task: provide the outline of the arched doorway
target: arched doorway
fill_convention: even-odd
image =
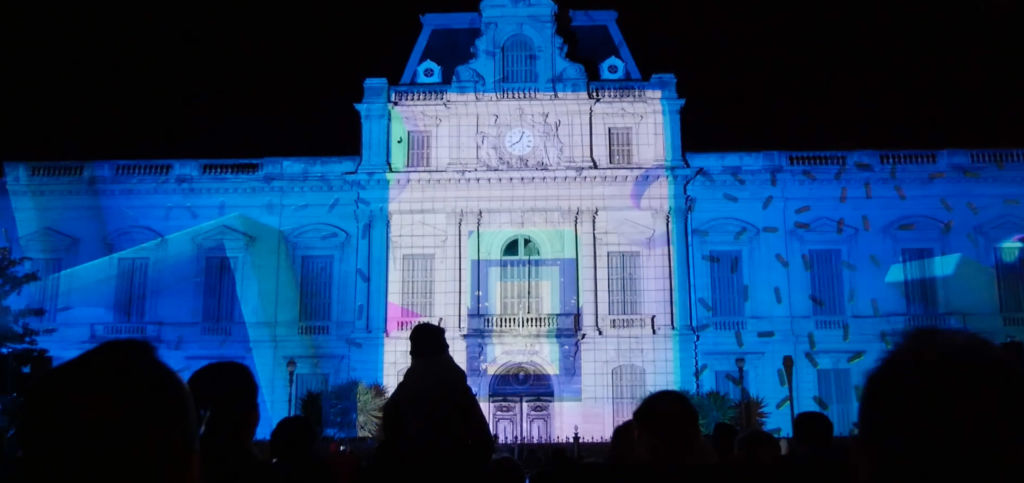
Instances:
[[[491,378],[489,390],[491,420],[492,430],[500,442],[520,440],[533,441],[545,441],[550,439],[552,432],[552,404],[554,397],[554,391],[551,376],[534,363],[516,363],[503,368]]]

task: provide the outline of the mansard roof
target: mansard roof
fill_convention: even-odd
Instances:
[[[457,13],[429,13],[421,16],[422,30],[405,67],[400,84],[414,83],[416,67],[429,59],[441,66],[443,83],[451,83],[455,69],[470,62],[475,57],[474,46],[483,33],[481,29],[482,15],[476,12],[461,12]],[[570,31],[574,39],[572,52],[568,60],[582,64],[589,79],[599,79],[599,65],[611,56],[624,60],[626,67],[626,79],[641,80],[641,75],[616,22],[617,12],[608,10],[570,10]],[[485,2],[481,8],[492,8],[489,18],[500,22],[531,22],[535,20],[514,19],[503,15],[509,9],[494,5],[502,2]]]

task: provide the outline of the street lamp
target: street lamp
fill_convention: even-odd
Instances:
[[[286,367],[288,374],[288,416],[292,416],[292,410],[293,406],[292,401],[293,394],[294,376],[296,369],[297,365],[296,361],[292,358],[290,358],[286,365]]]
[[[795,407],[794,409],[795,402],[793,398],[793,374],[794,362],[793,357],[789,355],[785,355],[783,358],[783,365],[786,379],[789,398],[789,404],[791,419],[791,430],[792,432],[792,427],[795,420]]]

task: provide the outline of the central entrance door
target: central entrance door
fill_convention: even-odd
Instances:
[[[490,385],[490,410],[492,429],[499,442],[534,441],[548,441],[552,436],[552,406],[554,395],[551,377],[534,364],[513,364],[492,377]]]

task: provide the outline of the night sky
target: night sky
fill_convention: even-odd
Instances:
[[[0,9],[0,72],[2,76],[0,160],[32,160],[357,155],[360,123],[352,104],[360,99],[363,78],[382,75],[397,83],[420,29],[419,13],[477,10],[478,1],[428,1],[407,5],[377,0],[362,3],[336,1],[305,5],[292,2],[240,6],[145,2],[132,8],[97,6],[96,1],[54,6],[38,2],[6,2]],[[718,0],[665,2],[572,0],[559,2],[564,23],[567,9],[617,9],[621,29],[644,78],[658,72],[676,73],[681,95],[689,98],[683,112],[683,146],[688,151],[1015,147],[1024,147],[1024,1],[918,2],[891,1],[739,2]],[[678,5],[673,12],[656,7]]]

